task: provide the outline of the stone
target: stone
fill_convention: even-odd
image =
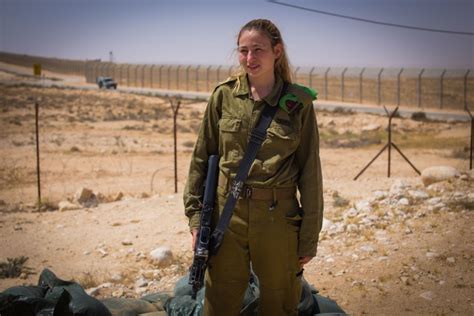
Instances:
[[[398,200],[397,205],[400,206],[406,206],[410,205],[410,203],[408,199],[406,198],[400,198],[402,199]]]
[[[76,192],[74,196],[75,201],[76,201],[82,204],[83,203],[87,202],[93,195],[93,191],[87,188],[82,187],[77,191]]]
[[[448,264],[454,264],[455,262],[455,258],[453,257],[448,257],[446,260]]]
[[[425,191],[417,190],[409,190],[408,193],[413,199],[420,200],[424,200],[430,197],[429,196]]]
[[[359,248],[362,251],[370,253],[376,252],[376,250],[370,245],[364,245]]]
[[[385,199],[388,195],[388,192],[384,191],[375,191],[373,194],[374,199],[377,200],[381,200]]]
[[[425,186],[429,186],[429,185],[434,183],[452,179],[461,175],[458,170],[452,167],[448,166],[433,166],[435,167],[430,167],[423,170],[421,174],[422,181]]]
[[[343,215],[343,219],[345,220],[349,218],[353,218],[353,217],[357,216],[358,212],[355,208],[350,208],[349,210],[345,211]]]
[[[322,231],[326,231],[330,230],[330,228],[335,224],[332,221],[325,218],[323,218]]]
[[[347,232],[352,233],[360,232],[359,231],[359,229],[357,225],[353,224],[351,224],[347,225],[347,229],[346,227]]]
[[[149,282],[145,278],[141,277],[135,282],[135,287],[138,288],[145,287],[147,286]]]
[[[381,127],[381,125],[376,123],[372,123],[374,124],[370,124],[363,127],[362,128],[361,130],[364,131],[368,132],[373,131],[379,130]]]
[[[153,262],[161,266],[170,264],[173,258],[172,250],[168,247],[164,246],[165,247],[161,247],[157,248],[150,252],[151,260],[152,258]]]
[[[118,201],[122,200],[122,199],[124,196],[125,195],[121,192],[119,192],[113,199],[113,201]]]
[[[360,212],[367,213],[368,213],[372,212],[372,208],[369,201],[365,200],[360,200],[355,203],[355,209]]]
[[[391,185],[389,193],[392,196],[399,197],[403,196],[404,192],[411,186],[405,181],[400,179],[398,179]]]
[[[129,240],[124,240],[120,243],[125,246],[129,246],[133,245],[133,242]]]
[[[439,254],[435,252],[427,252],[426,255],[426,257],[431,258],[429,259],[434,258],[440,257],[439,256]]]
[[[422,298],[426,300],[432,301],[435,296],[435,294],[433,292],[429,291],[425,292],[424,292],[419,295]]]
[[[68,201],[61,201],[60,203],[59,201],[58,207],[60,212],[72,210],[76,210],[81,208],[79,205],[72,203]]]

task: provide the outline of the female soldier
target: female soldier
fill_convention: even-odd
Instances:
[[[302,267],[315,256],[323,212],[322,179],[319,155],[319,138],[312,100],[309,89],[291,83],[291,74],[283,40],[277,27],[270,20],[256,19],[243,26],[237,37],[238,53],[241,72],[217,86],[210,99],[202,123],[194,150],[184,195],[185,212],[188,217],[194,245],[199,224],[200,208],[199,196],[204,179],[209,155],[217,153],[220,157],[216,207],[213,220],[215,226],[226,200],[230,184],[237,171],[243,156],[252,130],[265,106],[279,106],[247,178],[245,190],[237,202],[229,225],[218,253],[210,259],[205,282],[206,290],[204,307],[205,315],[238,315],[248,283],[251,266],[259,280],[260,294],[258,311],[260,315],[297,315],[297,306],[300,300]],[[297,97],[295,102],[279,102],[289,95]],[[300,196],[298,201],[296,194],[297,189]]]

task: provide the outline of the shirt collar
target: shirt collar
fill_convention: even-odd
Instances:
[[[262,99],[271,106],[275,106],[278,104],[283,86],[283,81],[280,76],[276,75],[275,78],[275,84],[273,88],[269,94]],[[247,75],[244,74],[240,76],[239,80],[240,82],[239,88],[234,93],[235,96],[250,95],[250,91],[249,86]]]

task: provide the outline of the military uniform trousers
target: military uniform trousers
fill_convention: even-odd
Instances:
[[[297,308],[301,295],[301,282],[300,275],[301,268],[298,261],[298,235],[301,219],[299,212],[299,205],[295,196],[289,198],[277,200],[271,199],[267,200],[247,198],[239,198],[231,220],[218,254],[210,259],[205,280],[206,292],[204,306],[204,315],[209,316],[239,315],[242,305],[244,294],[248,285],[251,266],[259,280],[260,297],[259,301],[258,316],[297,315]],[[218,186],[217,203],[213,217],[214,227],[226,201],[224,189]]]

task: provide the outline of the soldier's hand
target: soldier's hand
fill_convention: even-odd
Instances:
[[[198,233],[198,229],[194,229],[191,231],[192,237],[192,249],[195,250],[197,238]]]
[[[310,261],[311,261],[313,257],[309,256],[305,256],[303,257],[299,257],[299,262],[301,267],[302,267]]]

